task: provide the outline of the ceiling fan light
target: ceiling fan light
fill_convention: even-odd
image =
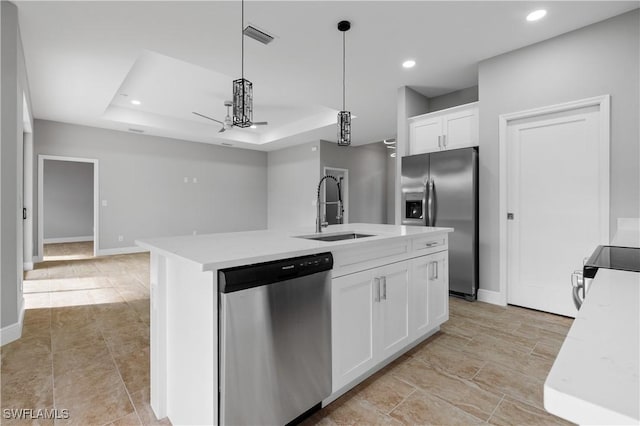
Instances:
[[[337,142],[338,146],[349,146],[351,143],[351,113],[348,111],[340,111],[338,114],[338,138]]]
[[[233,125],[243,128],[249,127],[252,125],[253,117],[253,107],[252,103],[253,99],[252,94],[252,83],[246,79],[242,78],[233,81]]]

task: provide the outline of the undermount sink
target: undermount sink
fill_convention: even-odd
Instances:
[[[371,234],[364,234],[352,232],[347,232],[349,233],[344,233],[324,235],[318,234],[303,236],[298,236],[295,238],[302,238],[311,240],[331,242],[334,241],[339,241],[351,239],[357,239],[375,236]]]

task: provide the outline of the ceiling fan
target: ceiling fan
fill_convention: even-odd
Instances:
[[[229,108],[233,106],[232,101],[225,101],[223,106],[227,107],[227,113],[223,121],[218,120],[216,119],[197,112],[191,112],[194,114],[203,118],[214,121],[222,125],[222,126],[218,133],[224,132],[233,128],[233,123],[229,112]],[[265,121],[261,122],[253,122],[251,128],[256,128],[253,126],[261,126],[269,124],[268,122]]]

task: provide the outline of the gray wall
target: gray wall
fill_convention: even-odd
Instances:
[[[136,239],[151,237],[183,235],[197,233],[229,232],[266,228],[267,190],[267,153],[211,145],[41,120],[35,120],[35,155],[43,154],[99,159],[99,199],[107,201],[107,206],[99,206],[99,246],[101,250],[134,246]],[[120,234],[125,238],[122,242],[117,241]]]
[[[483,61],[479,64],[480,137],[480,288],[497,291],[499,287],[499,184],[498,115],[606,94],[611,94],[611,181],[610,226],[613,232],[617,218],[640,216],[639,126],[640,116],[639,55],[640,47],[639,12],[636,10],[534,45]]]
[[[0,97],[1,101],[0,112],[0,140],[0,201],[1,206],[0,215],[0,301],[0,327],[6,327],[19,322],[20,309],[22,305],[22,269],[23,257],[22,198],[23,180],[22,176],[23,126],[23,94],[30,99],[22,45],[20,37],[17,8],[11,2],[4,1],[0,3]]]
[[[397,152],[395,172],[394,197],[393,203],[394,205],[394,214],[395,224],[399,225],[401,223],[400,206],[400,182],[401,168],[397,165],[400,158],[407,155],[409,146],[409,126],[407,118],[429,112],[429,99],[416,91],[406,86],[398,88],[397,101]]]
[[[301,145],[268,152],[268,229],[307,227],[313,232],[316,216],[316,209],[314,205],[316,198],[316,190],[320,175],[320,151],[318,141]]]
[[[341,147],[334,143],[326,141],[321,141],[320,152],[320,173],[324,172],[324,167],[344,168],[349,170],[348,213],[350,223],[371,223],[382,224],[387,223],[387,190],[388,182],[394,175],[388,176],[387,158],[389,153],[382,143],[377,143],[357,146]]]
[[[50,160],[44,160],[43,220],[45,241],[49,239],[83,237],[93,237],[93,205],[94,201],[93,194],[93,163]]]
[[[478,86],[474,86],[467,88],[442,95],[428,98],[429,105],[428,112],[433,112],[457,106],[478,101]]]

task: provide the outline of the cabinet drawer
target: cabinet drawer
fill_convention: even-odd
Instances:
[[[387,243],[383,245],[373,244],[366,246],[360,246],[356,249],[340,249],[332,251],[334,262],[334,268],[331,276],[335,277],[371,268],[405,259],[409,257],[411,250],[411,240],[402,240],[397,242]]]
[[[426,236],[413,239],[413,250],[414,254],[423,255],[436,252],[442,251],[448,249],[448,237],[446,233],[445,234],[435,235]]]

